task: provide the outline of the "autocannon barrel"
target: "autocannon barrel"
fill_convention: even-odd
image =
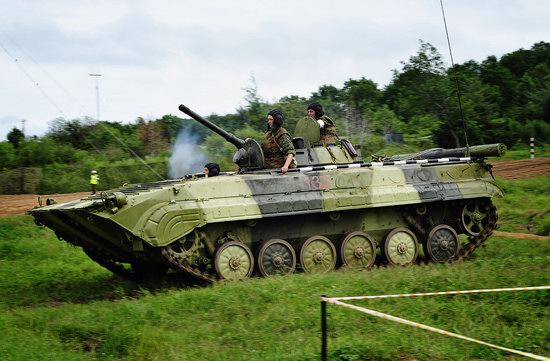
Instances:
[[[245,141],[226,131],[214,124],[199,115],[187,107],[185,105],[181,104],[178,109],[192,118],[205,126],[221,136],[226,140],[234,145],[239,149],[244,147]]]

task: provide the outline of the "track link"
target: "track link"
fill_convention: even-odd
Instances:
[[[488,223],[479,235],[468,237],[468,242],[462,246],[457,254],[450,262],[462,261],[469,256],[489,238],[497,227],[498,214],[497,213],[496,208],[493,203],[489,199],[488,208]],[[418,234],[425,237],[428,233],[427,229],[417,220],[407,212],[404,213],[404,218],[412,229]]]
[[[163,256],[174,268],[183,273],[188,274],[202,281],[209,283],[214,283],[221,280],[207,272],[202,271],[196,267],[191,266],[179,261],[178,258],[174,257],[169,246],[166,246],[160,251]]]
[[[458,254],[452,261],[454,262],[463,260],[469,256],[489,238],[497,227],[497,223],[498,217],[495,206],[489,200],[488,209],[488,223],[481,233],[476,236],[470,236],[468,239],[468,243],[462,246]],[[161,253],[166,260],[176,269],[181,272],[192,276],[200,280],[211,284],[220,281],[218,277],[208,272],[200,270],[199,268],[188,264],[182,258],[175,255],[168,245],[161,250]],[[419,224],[409,219],[408,224],[414,223],[415,230],[421,233],[427,234],[426,230],[422,228]]]
[[[489,200],[488,219],[488,224],[479,235],[475,236],[471,236],[468,238],[469,242],[461,248],[458,254],[455,258],[456,261],[460,261],[469,256],[479,247],[484,243],[497,227],[498,214],[497,213],[496,208],[493,203]]]

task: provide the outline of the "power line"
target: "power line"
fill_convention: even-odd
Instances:
[[[39,90],[44,96],[57,110],[64,118],[67,118],[67,116],[55,102],[45,91],[40,85],[30,74],[22,65],[17,58],[12,55],[0,41],[0,46],[4,51],[15,63],[18,67],[25,75]]]
[[[66,115],[58,105],[53,100],[40,85],[39,83],[35,81],[22,65],[18,59],[10,53],[6,47],[0,42],[0,46],[4,51],[16,64],[19,68],[35,86],[37,86],[46,99],[62,114],[63,118],[68,119]],[[99,99],[97,99],[97,114],[98,118],[95,124],[98,125],[104,129],[136,158],[143,164],[154,174],[162,180],[166,180],[148,164],[127,145],[112,132],[109,128],[99,121]],[[40,66],[18,46],[12,38],[2,31],[3,34],[34,63],[40,68]],[[60,83],[52,76],[44,70],[42,70],[68,95],[74,99],[72,95],[62,87]],[[96,150],[98,154],[100,153],[99,149],[83,135],[82,135],[87,142]],[[86,109],[78,102],[76,103],[87,113]],[[96,84],[96,94],[98,98],[98,89]],[[94,76],[98,76],[100,74],[94,74]]]
[[[77,98],[73,96],[73,94],[66,90],[62,84],[58,82],[56,78],[53,76],[43,67],[28,53],[21,47],[18,44],[11,36],[4,31],[0,30],[5,37],[24,55],[37,67],[63,92],[86,114],[88,113],[86,108],[79,102]]]

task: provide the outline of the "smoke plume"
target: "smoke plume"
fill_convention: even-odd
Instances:
[[[180,178],[188,174],[202,172],[206,159],[200,150],[197,144],[197,137],[182,129],[178,135],[172,150],[172,155],[169,161],[169,167],[168,174],[171,179]]]

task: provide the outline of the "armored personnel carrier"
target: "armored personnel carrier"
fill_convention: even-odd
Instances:
[[[239,165],[239,172],[221,173],[217,178],[194,174],[178,179],[125,186],[64,204],[48,199],[46,204],[29,211],[37,223],[52,228],[60,240],[81,247],[90,258],[118,275],[134,280],[164,275],[170,268],[209,282],[220,280],[242,280],[255,274],[263,276],[287,275],[299,270],[310,273],[330,272],[337,267],[365,269],[377,262],[403,266],[415,263],[422,246],[424,258],[436,262],[446,262],[466,257],[490,236],[496,226],[497,212],[490,198],[503,196],[491,173],[491,166],[485,162],[486,157],[501,155],[506,149],[503,144],[498,144],[452,149],[434,149],[386,158],[376,162],[364,162],[350,143],[341,138],[338,144],[319,145],[319,127],[314,121],[300,120],[294,134],[298,167],[283,174],[278,169],[263,169],[262,147],[255,141],[238,139],[181,104],[180,110],[234,144],[237,150],[233,160]],[[461,245],[459,234],[467,235]]]

